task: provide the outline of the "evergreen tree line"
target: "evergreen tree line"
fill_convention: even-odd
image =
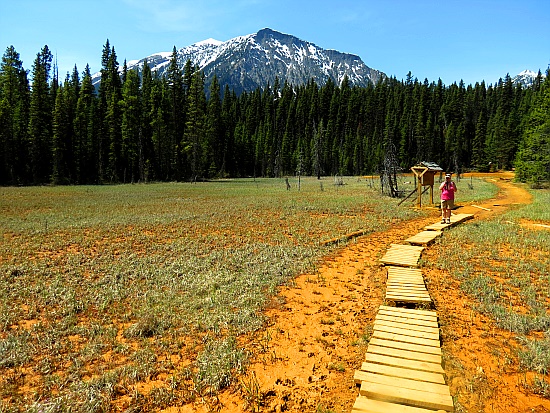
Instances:
[[[100,87],[95,91],[88,65],[80,76],[77,67],[61,81],[52,67],[52,54],[47,45],[37,55],[32,67],[32,82],[13,46],[6,48],[0,67],[0,185],[122,183],[156,181],[184,181],[222,177],[276,177],[290,175],[355,175],[376,173],[390,151],[405,170],[420,161],[436,162],[446,170],[461,171],[471,168],[483,170],[516,167],[522,181],[550,180],[550,81],[539,74],[531,89],[514,85],[510,76],[489,87],[483,82],[467,86],[462,82],[446,86],[441,82],[420,82],[409,73],[403,82],[391,77],[369,87],[354,87],[345,78],[339,86],[330,80],[320,87],[312,80],[300,87],[280,82],[238,96],[226,86],[222,92],[216,76],[206,92],[204,74],[188,60],[182,69],[174,46],[166,76],[158,77],[144,62],[140,75],[137,70],[128,70],[125,61],[121,71],[115,51],[107,41],[103,48]]]

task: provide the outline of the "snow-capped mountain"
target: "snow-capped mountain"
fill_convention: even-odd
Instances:
[[[215,73],[223,90],[226,84],[237,93],[263,88],[268,84],[273,85],[277,76],[281,85],[286,81],[294,86],[306,83],[313,78],[317,84],[322,85],[330,78],[339,85],[346,75],[352,85],[365,86],[370,83],[375,83],[384,77],[384,73],[368,67],[359,56],[321,48],[312,43],[266,28],[256,33],[231,39],[224,42],[208,39],[178,50],[179,65],[183,66],[189,60],[205,73],[205,85],[207,89]],[[153,72],[163,75],[168,67],[172,52],[163,52],[154,54],[143,59],[127,62],[128,70],[136,68],[140,71],[145,60]],[[94,83],[100,82],[100,73],[94,74]]]
[[[524,88],[532,86],[535,80],[538,75],[539,74],[535,72],[530,70],[525,70],[520,73],[512,78],[512,83],[516,85],[520,85]]]

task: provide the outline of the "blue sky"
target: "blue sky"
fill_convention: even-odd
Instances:
[[[80,73],[88,62],[93,73],[100,69],[102,48],[108,38],[120,62],[143,58],[156,52],[171,51],[174,46],[180,48],[208,38],[224,41],[237,36],[253,33],[265,27],[293,35],[322,47],[359,55],[366,64],[400,80],[405,78],[409,71],[420,80],[436,81],[440,78],[447,85],[463,80],[467,85],[485,80],[487,84],[496,82],[508,73],[513,76],[526,69],[545,71],[550,63],[550,1],[546,0],[341,0],[192,0],[0,0],[0,46],[3,53],[12,44],[20,55],[24,67],[30,71],[37,54],[46,43],[57,59],[61,77],[76,64]]]

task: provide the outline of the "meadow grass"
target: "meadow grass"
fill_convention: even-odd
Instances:
[[[419,216],[426,212],[396,206],[399,200],[384,197],[361,178],[344,178],[345,185],[333,186],[331,180],[302,179],[299,192],[294,179],[290,192],[282,179],[246,179],[190,184],[174,183],[109,186],[0,188],[0,227],[3,235],[0,251],[0,410],[95,412],[111,410],[118,399],[125,396],[125,408],[146,410],[162,408],[209,395],[232,383],[234,373],[244,370],[248,356],[235,339],[264,325],[263,311],[279,288],[298,274],[313,270],[321,258],[332,249],[320,242],[360,230],[368,232],[385,230],[390,224]],[[147,392],[138,390],[137,384],[155,379],[159,383]]]
[[[550,231],[519,224],[525,220],[548,223],[550,216],[548,207],[550,199],[550,190],[530,190],[533,197],[533,204],[513,207],[503,215],[490,220],[477,222],[457,227],[437,241],[438,252],[436,260],[429,264],[448,271],[452,277],[459,281],[461,289],[475,301],[475,310],[488,315],[493,319],[498,327],[516,334],[518,346],[517,359],[522,370],[538,373],[534,380],[526,385],[533,391],[549,397],[548,370],[550,366],[550,360],[548,356],[550,327],[550,291],[549,287],[550,275]],[[545,338],[540,338],[540,333],[545,333]]]

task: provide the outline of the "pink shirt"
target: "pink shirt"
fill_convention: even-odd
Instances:
[[[441,200],[454,200],[454,193],[457,189],[455,183],[451,181],[447,182],[447,181],[441,184],[439,189],[441,190]]]

